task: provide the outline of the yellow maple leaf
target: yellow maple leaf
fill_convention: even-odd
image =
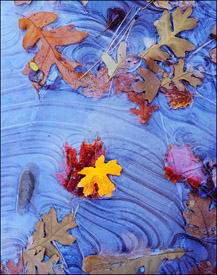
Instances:
[[[95,165],[95,167],[86,167],[81,170],[81,171],[77,173],[80,174],[87,176],[83,178],[82,178],[78,185],[78,187],[83,187],[84,189],[83,191],[85,196],[91,195],[93,193],[94,189],[94,185],[97,184],[98,186],[98,192],[100,196],[106,195],[107,197],[111,197],[113,189],[114,190],[115,190],[115,186],[110,180],[107,176],[108,174],[111,175],[115,175],[119,176],[122,169],[123,168],[119,165],[118,165],[116,160],[112,160],[107,163],[104,163],[105,159],[104,155],[102,155],[96,160]]]

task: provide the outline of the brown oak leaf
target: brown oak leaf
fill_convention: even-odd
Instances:
[[[145,100],[148,100],[149,103],[151,103],[157,94],[160,86],[161,81],[160,80],[156,75],[146,68],[140,67],[137,71],[137,73],[146,81],[140,81],[135,83],[133,88],[136,93],[140,93],[145,91],[145,95],[144,93],[143,98]]]
[[[210,212],[209,210],[211,202],[211,199],[207,197],[208,198],[201,198],[199,194],[189,192],[189,200],[186,201],[186,205],[188,209],[183,212],[183,216],[185,219],[187,224],[190,224],[185,226],[186,231],[191,235],[198,238],[203,238],[208,237],[214,234],[214,232],[210,230],[216,225],[216,208],[213,208]]]
[[[163,75],[163,79],[161,83],[161,86],[166,88],[169,89],[173,86],[175,85],[178,89],[179,91],[183,91],[186,89],[183,83],[183,81],[188,83],[195,88],[199,85],[203,84],[202,83],[202,81],[198,78],[203,78],[204,76],[205,75],[196,70],[190,71],[184,71],[184,61],[183,59],[179,59],[178,64],[173,65],[174,69],[174,71],[172,71],[172,74],[165,74]]]
[[[130,109],[130,113],[136,115],[140,116],[140,118],[138,120],[139,123],[143,124],[147,123],[150,118],[151,118],[152,114],[149,114],[152,112],[158,109],[158,105],[156,104],[154,104],[149,106],[148,107],[146,102],[144,99],[143,94],[140,94],[138,95],[132,92],[131,92],[126,95],[128,95],[128,99],[133,102],[137,104],[140,108],[141,109],[131,108]]]
[[[179,108],[183,108],[189,105],[191,106],[194,95],[189,92],[185,87],[185,90],[183,91],[179,91],[176,86],[172,86],[171,89],[167,89],[163,87],[160,88],[161,90],[168,99],[169,104],[171,108],[175,109]]]
[[[78,43],[85,38],[88,34],[82,31],[76,31],[74,25],[70,25],[56,29],[52,29],[48,31],[43,30],[43,27],[51,23],[57,18],[57,14],[52,12],[37,12],[24,17],[19,20],[19,25],[20,29],[28,29],[23,39],[23,46],[26,50],[36,45],[36,44],[41,38],[42,45],[37,53],[32,60],[25,67],[23,71],[23,75],[29,75],[32,70],[30,66],[31,62],[36,63],[39,69],[43,74],[43,78],[39,80],[41,82],[32,82],[39,96],[38,89],[43,86],[46,81],[49,72],[52,65],[55,64],[60,72],[64,80],[69,84],[71,88],[76,90],[80,86],[84,86],[86,85],[77,79],[83,74],[74,71],[75,67],[83,65],[81,64],[70,60],[57,51],[56,46],[61,45],[67,45],[71,44]]]
[[[128,71],[124,69],[119,69],[119,70],[116,75],[114,82],[115,86],[115,93],[117,97],[121,92],[127,93],[129,92],[133,92],[134,90],[132,86],[132,83],[138,80],[138,79],[134,74],[130,73],[128,73]]]
[[[66,231],[69,229],[74,228],[77,226],[72,216],[72,213],[66,215],[60,223],[57,220],[56,214],[56,210],[52,207],[49,213],[42,216],[42,221],[38,221],[35,227],[35,231],[33,233],[33,242],[30,248],[23,253],[24,260],[24,264],[26,264],[26,260],[31,254],[31,257],[35,256],[36,251],[38,254],[43,248],[45,253],[48,257],[54,257],[61,258],[61,256],[56,248],[52,243],[52,241],[56,241],[64,245],[71,245],[77,239]],[[42,258],[42,253],[41,256]]]
[[[102,150],[102,143],[100,142],[100,138],[97,138],[96,141],[91,144],[88,144],[84,141],[81,146],[80,153],[80,157],[79,162],[77,162],[76,155],[76,149],[74,149],[66,142],[63,150],[65,161],[64,168],[62,174],[59,173],[55,175],[62,186],[68,191],[75,195],[79,197],[85,197],[83,192],[83,188],[77,186],[78,184],[84,176],[78,173],[85,167],[94,167],[96,161],[100,156],[105,154],[107,152],[104,150]],[[89,197],[94,198],[99,198],[99,195],[97,191],[97,187],[95,184],[93,194]]]
[[[194,18],[189,18],[192,12],[192,8],[188,8],[182,15],[182,10],[179,6],[175,11],[172,12],[173,21],[173,31],[172,29],[172,25],[171,21],[170,14],[167,10],[164,11],[161,19],[154,22],[154,25],[157,29],[158,33],[160,37],[160,42],[151,46],[151,47],[141,52],[140,57],[145,59],[149,57],[155,59],[159,61],[165,61],[171,57],[169,54],[161,49],[161,46],[166,45],[172,50],[176,57],[185,57],[185,52],[190,51],[194,49],[194,45],[186,39],[175,36],[183,31],[188,30],[194,29],[196,27],[198,19]]]
[[[60,258],[56,255],[53,255],[50,259],[45,262],[41,262],[44,260],[45,250],[45,249],[43,246],[40,250],[40,252],[36,254],[36,250],[32,249],[33,250],[27,250],[24,254],[24,264],[27,265],[27,274],[54,274],[53,269],[53,264],[57,262],[59,259]],[[37,266],[37,270],[36,272],[36,268]]]
[[[89,274],[139,274],[138,272],[140,267],[144,265],[145,271],[143,274],[157,274],[161,264],[164,259],[171,260],[182,257],[186,252],[183,250],[177,247],[174,251],[163,249],[156,253],[155,251],[148,249],[147,250],[133,251],[127,254],[128,253],[105,254],[91,255],[85,258],[83,261],[82,269]]]
[[[106,66],[102,66],[104,67],[100,67],[97,71],[97,76],[94,75],[91,71],[86,74],[82,79],[82,81],[87,87],[84,88],[82,92],[82,94],[86,96],[87,97],[100,98],[104,96],[106,92],[107,93],[108,93],[111,87],[111,81],[109,78],[108,74],[108,70]]]

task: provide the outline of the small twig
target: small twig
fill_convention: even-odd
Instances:
[[[109,99],[110,94],[113,84],[113,80],[112,78],[111,84],[109,90],[108,97]]]
[[[28,202],[33,209],[38,218],[42,221],[41,215],[40,215],[34,206],[30,201],[31,200],[27,199]]]
[[[101,36],[102,34],[106,32],[106,30],[108,30],[111,25],[114,21],[111,21],[109,25],[108,25],[104,31],[97,36],[95,37],[97,38]]]
[[[75,210],[74,215],[73,214],[73,208],[72,211],[73,218],[74,220],[79,207],[79,204],[78,204]]]
[[[78,80],[80,81],[87,73],[101,61],[101,57],[95,64],[90,67],[92,68],[87,69],[89,70],[85,72]]]
[[[185,62],[187,62],[187,60],[189,60],[193,55],[206,46],[211,43],[214,39],[213,39],[209,40],[209,41],[205,43],[197,49],[187,58]]]
[[[134,14],[130,20],[127,24],[116,37],[108,48],[106,52],[110,51],[108,52],[111,53],[122,40],[125,35],[129,29],[129,27],[130,27],[133,20],[135,20],[134,18],[141,9],[140,7]],[[122,36],[120,40],[112,49],[112,50],[109,51],[109,50],[114,42],[127,27],[127,30],[125,32]]]
[[[131,22],[129,30],[126,37],[125,41],[127,41],[132,28],[134,23],[135,23],[135,19]]]
[[[142,10],[146,9],[150,4],[154,2],[154,0],[151,0],[146,6],[141,9]]]
[[[117,29],[113,35],[111,40],[108,46],[107,47],[106,53],[108,51],[114,42],[117,38],[118,36],[113,40],[114,37],[117,33],[120,28],[123,24],[129,14],[134,7],[133,5],[131,8],[125,16],[124,18]]]

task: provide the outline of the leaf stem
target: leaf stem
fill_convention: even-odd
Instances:
[[[200,50],[212,42],[214,39],[212,39],[202,45],[197,49],[187,58],[185,62],[187,62],[187,60],[188,60],[195,54]]]

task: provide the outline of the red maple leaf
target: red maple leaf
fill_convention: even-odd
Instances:
[[[23,274],[23,270],[24,266],[23,265],[23,261],[20,259],[18,266],[11,260],[6,263],[6,265],[10,272],[10,274]]]
[[[183,143],[183,145],[181,148],[176,145],[172,144],[169,145],[169,151],[167,152],[165,160],[164,159],[165,166],[164,170],[166,171],[165,173],[165,177],[172,181],[174,184],[184,177],[185,177],[187,183],[188,182],[191,186],[194,191],[195,191],[199,189],[201,184],[206,182],[205,181],[204,168],[199,158],[194,156],[194,155],[190,146],[186,144]]]
[[[143,124],[147,123],[150,118],[151,118],[152,114],[149,114],[152,112],[158,109],[158,105],[156,104],[154,104],[149,106],[145,105],[147,104],[145,100],[143,98],[143,94],[140,94],[138,95],[132,92],[131,92],[126,95],[128,95],[128,99],[133,102],[137,104],[140,108],[141,109],[131,108],[130,109],[130,113],[136,115],[140,116],[141,117],[137,120],[142,124]]]
[[[94,167],[96,161],[100,156],[105,154],[107,152],[104,150],[102,150],[102,143],[100,142],[100,138],[97,138],[96,141],[89,145],[84,141],[81,146],[80,153],[80,157],[79,162],[77,162],[76,155],[76,149],[73,149],[66,141],[63,151],[65,158],[65,165],[61,175],[61,173],[56,174],[57,179],[66,190],[75,195],[79,197],[84,197],[83,188],[77,187],[78,184],[85,175],[78,174],[79,170],[80,171],[85,167]],[[93,193],[90,198],[100,198],[97,191],[98,186],[95,184]]]

